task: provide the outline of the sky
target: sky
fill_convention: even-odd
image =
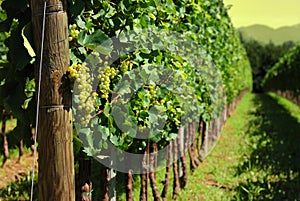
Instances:
[[[231,4],[232,6],[230,10],[229,9],[229,14],[235,27],[237,28],[243,26],[247,26],[255,24],[262,24],[267,25],[273,28],[277,28],[283,26],[288,26],[298,24],[300,23],[300,0],[223,0],[225,5]]]

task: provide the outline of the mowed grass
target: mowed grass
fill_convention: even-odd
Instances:
[[[300,109],[289,101],[273,94],[247,94],[243,99],[229,119],[223,129],[221,138],[213,151],[193,174],[190,174],[188,185],[180,194],[178,200],[210,200],[214,201],[233,200],[276,200],[281,201],[300,200],[300,179],[299,175],[300,167]]]
[[[250,136],[246,134],[248,124],[254,117],[250,114],[256,110],[252,101],[253,95],[247,93],[231,116],[227,121],[222,131],[222,134],[217,144],[214,149],[210,154],[203,162],[197,170],[195,170],[193,174],[190,174],[188,185],[186,186],[185,190],[180,192],[179,200],[232,200],[236,195],[234,188],[239,185],[239,178],[236,174],[236,167],[244,160],[245,156],[244,154],[250,149],[248,147],[251,143]]]

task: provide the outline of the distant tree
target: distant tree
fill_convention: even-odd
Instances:
[[[240,33],[240,38],[245,48],[252,68],[253,86],[253,91],[256,92],[261,92],[262,90],[261,83],[268,70],[275,65],[281,56],[283,56],[291,47],[295,46],[295,43],[291,41],[286,42],[281,45],[276,45],[271,41],[267,44],[263,44],[255,40],[247,40],[243,38],[241,34]]]

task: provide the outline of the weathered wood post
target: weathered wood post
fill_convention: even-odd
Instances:
[[[45,32],[42,71],[39,117],[38,134],[38,180],[39,192],[38,201],[48,200],[75,201],[74,159],[73,152],[72,131],[71,94],[69,81],[66,75],[66,71],[69,65],[68,21],[67,17],[65,0],[47,0],[46,9]],[[44,0],[31,0],[32,24],[35,46],[35,52],[39,55],[41,47],[42,37],[43,16],[44,4]],[[39,66],[40,56],[38,56],[35,67],[37,73]]]

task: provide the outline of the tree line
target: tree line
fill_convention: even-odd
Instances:
[[[254,92],[262,92],[263,90],[262,86],[262,82],[264,78],[267,73],[279,60],[279,59],[293,47],[297,44],[296,43],[292,41],[287,41],[280,45],[275,45],[272,41],[268,41],[270,42],[266,44],[260,42],[253,39],[246,39],[242,36],[241,32],[239,35],[242,43],[246,50],[248,58],[250,62],[252,70],[253,84],[252,88]]]

